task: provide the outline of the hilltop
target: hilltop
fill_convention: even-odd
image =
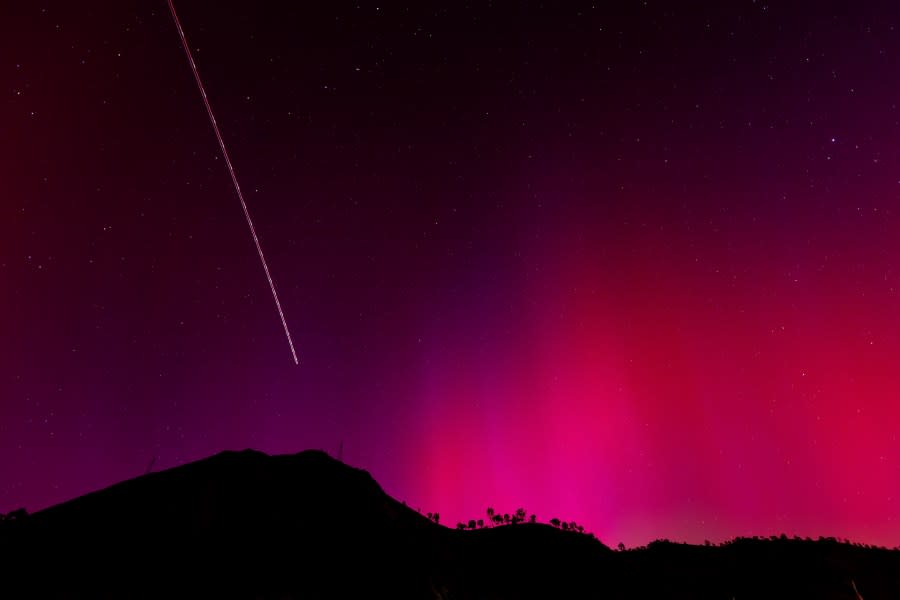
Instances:
[[[506,598],[539,597],[618,598],[795,598],[854,599],[853,580],[866,600],[900,597],[900,552],[853,546],[832,541],[746,540],[710,547],[656,542],[643,549],[616,553],[592,537],[542,524],[526,523],[468,531],[445,528],[388,496],[367,472],[350,467],[317,450],[275,457],[249,450],[223,453],[193,463],[129,480],[27,516],[6,520],[0,528],[0,590],[20,590],[34,596],[184,596],[275,597]]]

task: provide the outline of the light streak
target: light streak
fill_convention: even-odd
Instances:
[[[250,231],[276,306],[290,349],[295,364],[299,364],[298,358],[294,345],[270,271],[236,175],[201,79],[172,0],[167,0],[169,9],[179,34],[186,55],[191,68],[224,159]]]

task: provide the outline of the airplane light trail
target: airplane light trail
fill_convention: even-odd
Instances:
[[[294,362],[299,363],[293,342],[264,254],[232,164],[201,79],[172,0],[167,0],[169,9],[179,34],[186,55],[205,106],[234,186],[259,256],[281,320]]]

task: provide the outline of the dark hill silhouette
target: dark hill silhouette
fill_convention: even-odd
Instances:
[[[718,548],[657,542],[642,550],[614,552],[592,537],[540,524],[522,524],[463,532],[440,526],[386,495],[369,474],[314,451],[278,457],[246,451],[223,453],[201,461],[127,481],[28,516],[4,521],[0,530],[0,596],[126,597],[429,598],[787,598],[854,599],[853,580],[866,600],[900,597],[900,552],[825,542],[741,540]]]

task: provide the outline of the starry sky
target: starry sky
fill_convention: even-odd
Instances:
[[[579,521],[608,543],[641,544],[659,537],[695,542],[758,534],[830,535],[891,546],[900,543],[900,216],[900,5],[893,2],[778,2],[418,3],[403,9],[370,2],[282,3],[183,1],[176,3],[271,268],[301,361],[294,366],[263,271],[164,1],[9,3],[0,21],[0,510],[37,509],[131,477],[230,449],[255,448],[275,454],[320,447],[370,471],[388,493],[449,523],[483,516],[487,506]]]

